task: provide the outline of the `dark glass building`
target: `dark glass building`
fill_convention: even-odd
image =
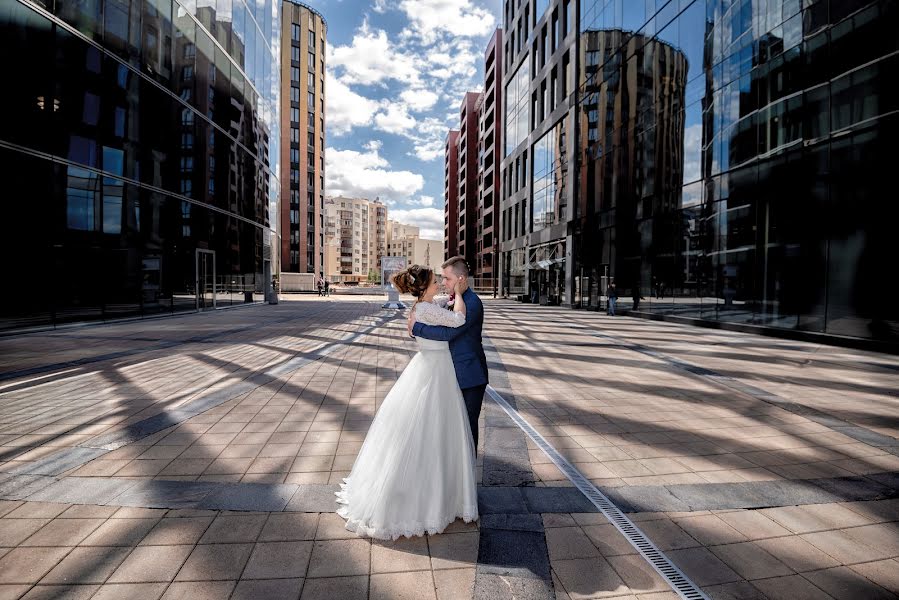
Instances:
[[[0,258],[4,282],[0,311],[0,330],[208,308],[261,300],[270,285],[270,273],[278,273],[279,129],[279,1],[223,0],[0,0],[0,55],[4,56],[3,123],[0,127],[0,156],[5,200],[0,219]]]
[[[573,307],[601,307],[606,287],[613,278],[623,299],[636,287],[645,298],[638,310],[696,319],[893,342],[899,340],[899,306],[888,293],[896,276],[899,245],[894,237],[899,215],[894,169],[899,162],[899,90],[891,80],[899,71],[899,3],[894,0],[736,0],[580,0],[579,8],[576,168],[578,189],[569,223],[572,251],[567,283]]]

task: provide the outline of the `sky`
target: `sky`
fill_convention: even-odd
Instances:
[[[449,128],[458,128],[459,108],[465,91],[482,89],[484,53],[495,29],[500,26],[501,0],[302,0],[323,14],[328,24],[326,66],[326,194],[379,199],[388,205],[388,218],[421,227],[422,238],[443,239],[444,141]]]

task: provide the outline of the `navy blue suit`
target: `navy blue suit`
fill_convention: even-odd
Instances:
[[[461,295],[466,307],[466,323],[458,328],[431,325],[415,322],[412,332],[414,336],[437,341],[448,341],[457,377],[465,402],[475,448],[478,442],[478,420],[488,379],[487,361],[482,344],[483,316],[483,305],[479,297],[469,288]]]

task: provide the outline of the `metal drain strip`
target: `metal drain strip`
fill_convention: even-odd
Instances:
[[[659,574],[682,599],[689,600],[709,600],[708,596],[695,584],[661,551],[648,538],[633,522],[563,456],[492,387],[488,386],[486,392],[532,440],[627,540],[637,551]]]

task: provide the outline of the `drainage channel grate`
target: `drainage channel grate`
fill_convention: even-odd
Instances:
[[[569,479],[668,583],[680,598],[687,600],[709,600],[708,596],[662,553],[632,521],[550,444],[494,389],[488,385],[487,395],[500,406]]]

